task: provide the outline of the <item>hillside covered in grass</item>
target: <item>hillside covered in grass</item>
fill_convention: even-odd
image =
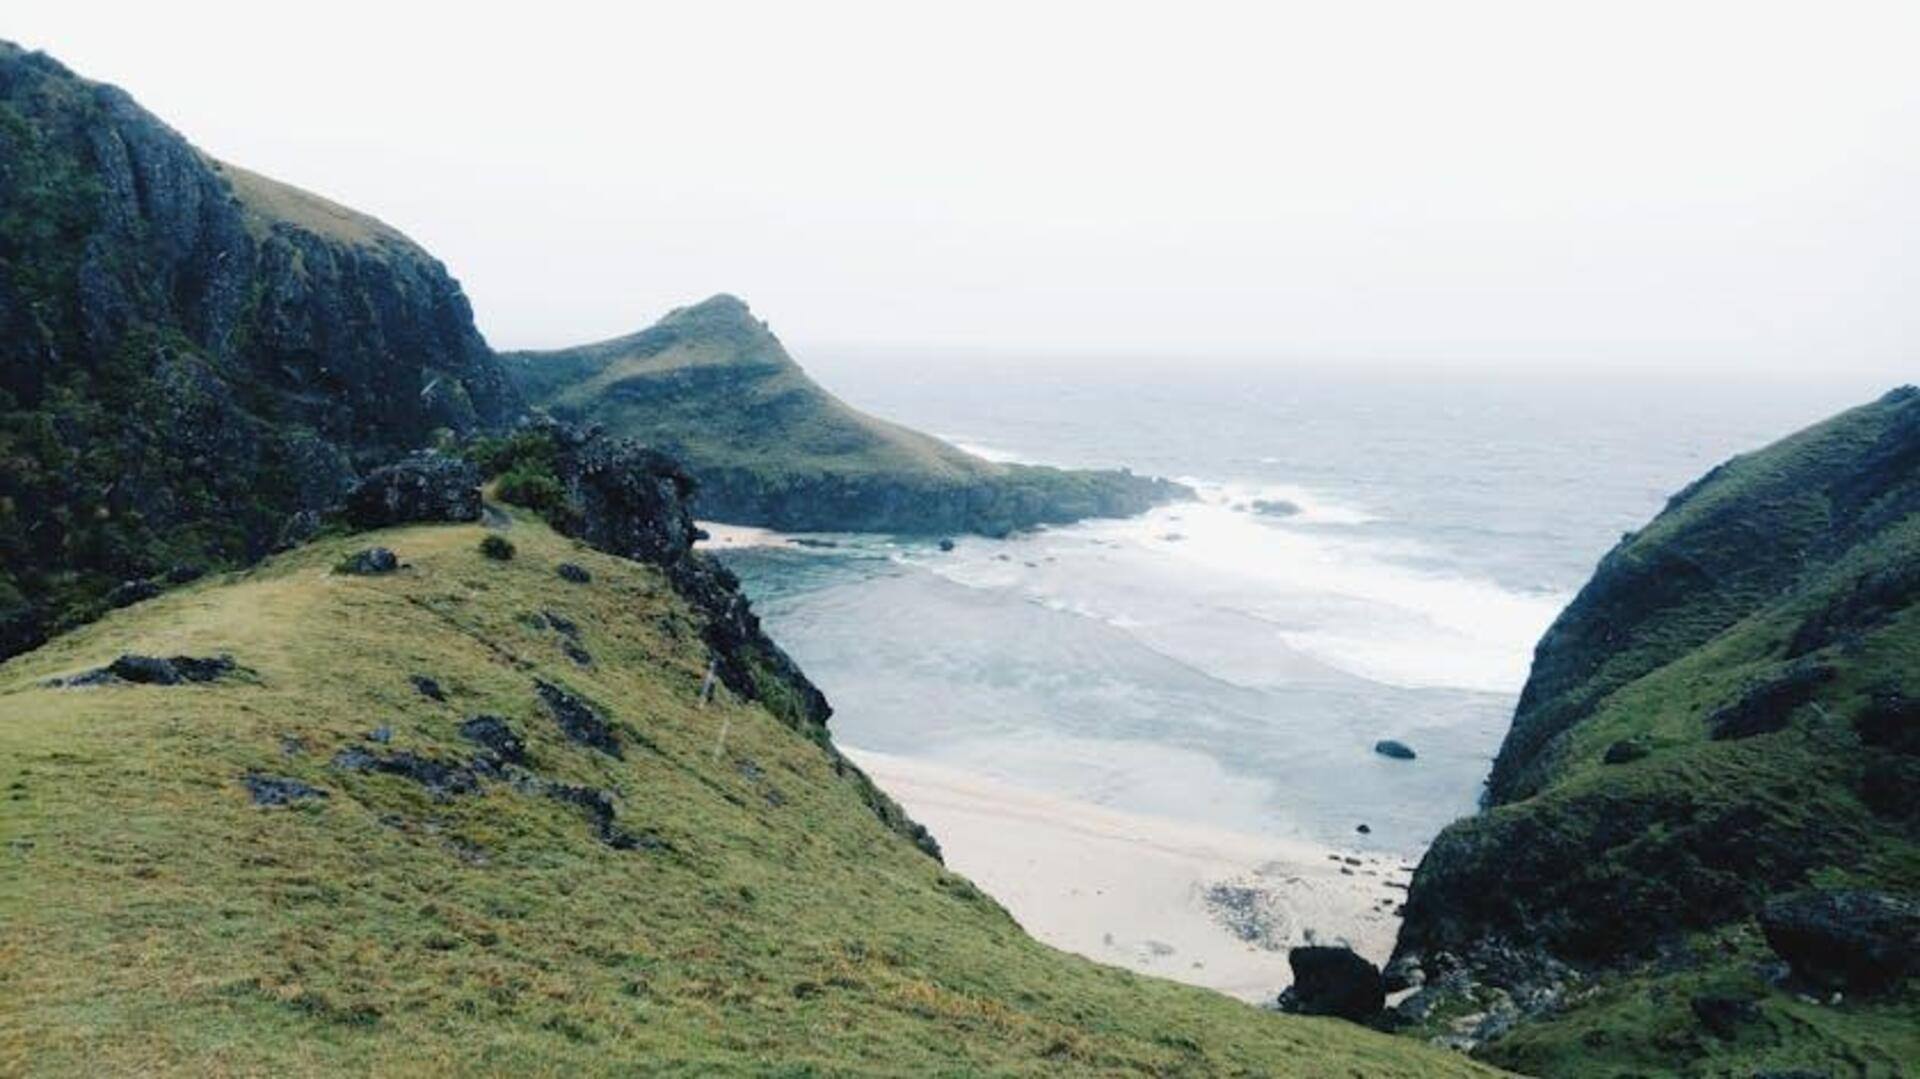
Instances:
[[[800,531],[980,532],[995,535],[1026,527],[1104,516],[1127,516],[1190,493],[1179,485],[1122,471],[1080,471],[991,462],[924,434],[860,413],[831,395],[810,378],[739,299],[723,295],[672,312],[653,327],[626,337],[560,351],[503,353],[509,372],[528,400],[566,421],[600,423],[616,435],[635,438],[682,460],[700,483],[696,510],[702,518]]]
[[[804,713],[747,699],[711,679],[710,614],[687,602],[669,569],[601,554],[516,509],[482,524],[417,525],[323,541],[121,611],[0,667],[0,1073],[975,1074],[1438,1075],[1470,1073],[1464,1058],[1332,1021],[1281,1017],[1202,991],[1097,966],[1036,944],[996,905],[876,812],[873,792]],[[115,659],[126,654],[175,659],[173,685]],[[401,566],[368,575],[352,556],[372,546],[392,550]]]
[[[1391,976],[1423,987],[1400,1011],[1417,1032],[1474,1046],[1491,1060],[1538,1075],[1703,1074],[1899,1075],[1920,1057],[1920,708],[1920,392],[1909,386],[1721,466],[1676,496],[1647,527],[1623,539],[1539,644],[1531,676],[1490,779],[1488,811],[1447,828],[1418,867]]]

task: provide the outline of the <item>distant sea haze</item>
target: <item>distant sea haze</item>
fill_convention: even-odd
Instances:
[[[774,633],[833,700],[836,737],[847,746],[961,768],[1042,793],[1215,827],[1415,857],[1446,822],[1472,810],[1540,635],[1621,533],[1645,523],[1672,492],[1719,461],[1885,389],[1868,383],[1443,375],[1392,378],[1330,370],[1030,364],[981,377],[976,366],[836,362],[828,355],[814,364],[821,381],[855,405],[1005,460],[1128,468],[1185,479],[1201,497],[1129,520],[1097,521],[998,540],[962,536],[950,553],[924,538],[841,537],[837,547],[756,549],[729,554]],[[1412,744],[1416,761],[1390,760],[1371,751],[1382,737]]]

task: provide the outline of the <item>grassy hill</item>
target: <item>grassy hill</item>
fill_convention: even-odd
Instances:
[[[1097,966],[1036,944],[995,903],[877,819],[859,778],[804,732],[720,687],[702,704],[710,654],[691,612],[657,568],[590,551],[515,509],[510,529],[428,524],[320,542],[118,612],[0,666],[0,1073],[954,1074],[1064,1074],[1433,1076],[1474,1072],[1464,1058],[1341,1023],[1278,1016],[1205,992]],[[53,685],[126,654],[232,658],[232,671],[202,683]],[[370,543],[392,548],[406,567],[381,577],[337,572],[336,564]],[[488,534],[515,545],[504,562],[479,551]]]
[[[1774,899],[1811,889],[1863,888],[1909,903],[1920,893],[1920,426],[1920,393],[1908,387],[1721,466],[1681,493],[1644,529],[1623,539],[1544,638],[1489,785],[1490,810],[1447,828],[1424,859],[1413,881],[1397,962],[1435,987],[1416,1011],[1417,1029],[1432,1036],[1493,1035],[1515,1017],[1519,1028],[1482,1046],[1489,1060],[1543,1075],[1685,1074],[1746,1076],[1765,1069],[1812,1068],[1811,1074],[1898,1075],[1920,1058],[1920,996],[1913,989],[1837,995],[1783,971],[1756,918]]]
[[[723,295],[675,311],[646,331],[609,341],[560,351],[503,353],[508,370],[527,398],[562,419],[600,423],[614,434],[638,439],[681,459],[700,482],[698,512],[713,519],[796,530],[971,531],[991,533],[1094,516],[1129,515],[1188,493],[1177,485],[1120,471],[1072,471],[987,461],[927,435],[859,412],[826,392],[795,363],[772,333],[736,298]]]

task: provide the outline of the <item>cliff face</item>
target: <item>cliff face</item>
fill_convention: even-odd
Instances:
[[[425,442],[437,427],[465,433],[498,425],[520,411],[520,398],[475,328],[466,299],[441,265],[393,229],[314,196],[207,158],[118,89],[79,78],[48,57],[0,42],[0,657],[99,611],[109,591],[129,579],[249,559],[274,546],[292,513],[329,504],[368,465]]]
[[[638,439],[683,460],[698,482],[696,509],[705,518],[791,530],[1004,533],[1015,529],[1092,517],[1130,515],[1191,493],[1178,484],[1121,471],[1078,471],[990,462],[927,435],[857,412],[814,383],[745,304],[729,295],[674,311],[650,329],[611,341],[555,352],[509,353],[503,359],[528,398],[563,419],[604,424],[612,432]]]
[[[1909,386],[1716,469],[1675,497],[1646,528],[1623,539],[1545,636],[1489,784],[1489,810],[1447,828],[1416,871],[1397,952],[1397,974],[1429,982],[1415,1018],[1426,1023],[1449,994],[1483,1009],[1494,992],[1532,1021],[1491,1049],[1497,1061],[1555,1075],[1585,1052],[1598,1068],[1623,1065],[1629,1050],[1702,1061],[1734,1052],[1686,1010],[1689,991],[1733,992],[1740,1000],[1749,1060],[1762,1030],[1774,1048],[1818,1041],[1836,1066],[1879,1031],[1913,1011],[1914,999],[1899,993],[1800,1017],[1799,984],[1754,975],[1778,960],[1761,941],[1756,919],[1790,891],[1843,885],[1911,896],[1920,885],[1920,614],[1920,393]],[[1629,1012],[1647,992],[1676,1004],[1656,1021]],[[1597,1029],[1621,1059],[1579,1041]]]

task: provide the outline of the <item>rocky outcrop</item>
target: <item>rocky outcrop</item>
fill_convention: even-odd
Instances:
[[[1760,912],[1759,923],[1771,948],[1789,963],[1795,974],[1822,988],[1862,993],[1883,993],[1896,988],[1920,971],[1920,903],[1911,898],[1859,888],[1804,891],[1774,898]]]
[[[1298,1014],[1335,1016],[1357,1022],[1367,1021],[1382,1012],[1385,1000],[1381,971],[1373,964],[1346,947],[1306,946],[1292,948],[1288,955],[1294,981],[1280,996],[1278,1004],[1282,1011]]]
[[[392,464],[374,469],[347,493],[342,513],[347,522],[357,528],[374,529],[415,522],[467,522],[481,519],[480,473],[477,467],[462,459],[434,453],[417,453]]]
[[[301,191],[208,158],[118,89],[80,79],[50,58],[0,41],[0,482],[0,659],[100,611],[105,593],[121,581],[155,576],[171,564],[232,565],[259,557],[280,542],[290,516],[335,503],[361,472],[425,443],[435,429],[470,432],[502,424],[521,411],[520,398],[474,326],[465,296],[440,263],[386,225]]]

